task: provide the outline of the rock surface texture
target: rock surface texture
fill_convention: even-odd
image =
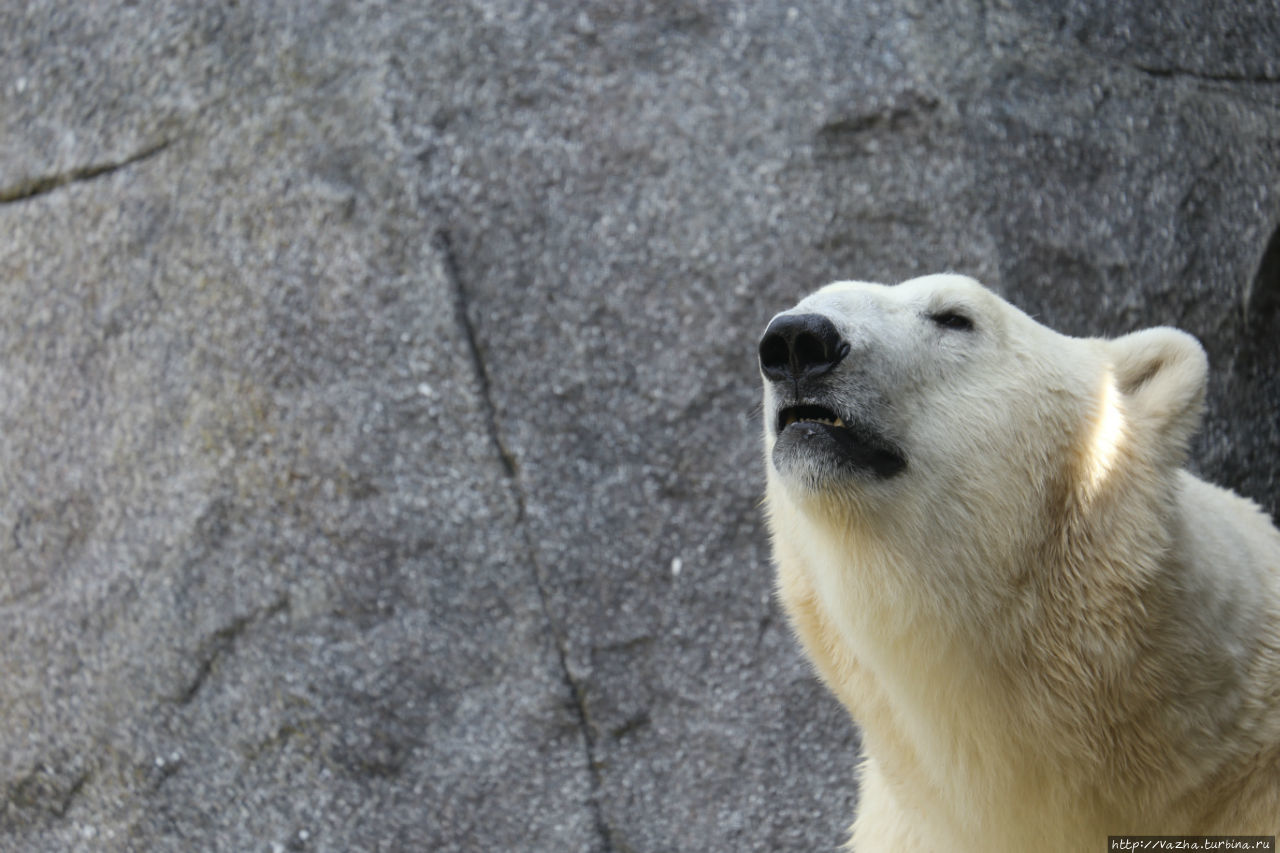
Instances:
[[[1271,3],[970,1],[771,4],[720,2],[40,2],[0,5],[0,849],[20,851],[803,851],[835,848],[855,808],[856,732],[801,659],[774,602],[762,528],[755,339],[771,315],[833,277],[894,281],[939,269],[972,273],[1050,326],[1072,334],[1112,334],[1161,323],[1198,334],[1213,359],[1212,393],[1195,463],[1204,474],[1280,511],[1280,11]]]

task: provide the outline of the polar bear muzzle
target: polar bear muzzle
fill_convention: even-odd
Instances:
[[[776,440],[773,450],[774,464],[780,472],[798,474],[815,484],[832,476],[856,474],[889,477],[906,468],[904,453],[865,417],[833,407],[829,375],[848,355],[851,348],[830,319],[818,313],[780,314],[769,325],[759,345],[760,368],[765,380],[775,388],[775,412],[771,412]]]
[[[826,479],[822,475],[858,474],[887,478],[902,472],[906,466],[906,460],[901,450],[876,429],[861,421],[847,422],[831,410],[811,403],[782,408],[779,412],[777,437],[773,450],[774,466],[783,473],[805,470],[809,479]]]

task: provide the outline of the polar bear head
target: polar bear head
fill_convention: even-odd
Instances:
[[[1112,340],[1071,338],[1044,327],[973,280],[958,275],[931,275],[891,286],[849,281],[829,285],[772,319],[760,343],[769,514],[776,539],[795,523],[818,524],[830,543],[860,534],[860,545],[879,544],[899,552],[896,560],[961,581],[1025,571],[1029,552],[1086,528],[1096,536],[1096,518],[1138,495],[1145,512],[1160,513],[1161,490],[1184,459],[1186,443],[1197,427],[1208,370],[1202,349],[1191,336],[1170,328],[1151,329]]]

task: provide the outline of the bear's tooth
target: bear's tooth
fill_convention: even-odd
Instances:
[[[845,425],[843,421],[840,417],[836,417],[834,421],[833,420],[833,425],[837,427],[844,427]]]

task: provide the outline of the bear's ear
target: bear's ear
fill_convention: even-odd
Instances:
[[[1199,427],[1208,374],[1207,358],[1199,342],[1189,334],[1173,328],[1159,327],[1133,333],[1109,342],[1116,388],[1124,398],[1126,413],[1134,424],[1146,426],[1160,438],[1159,447],[1170,454],[1169,459],[1181,465],[1187,444]]]

